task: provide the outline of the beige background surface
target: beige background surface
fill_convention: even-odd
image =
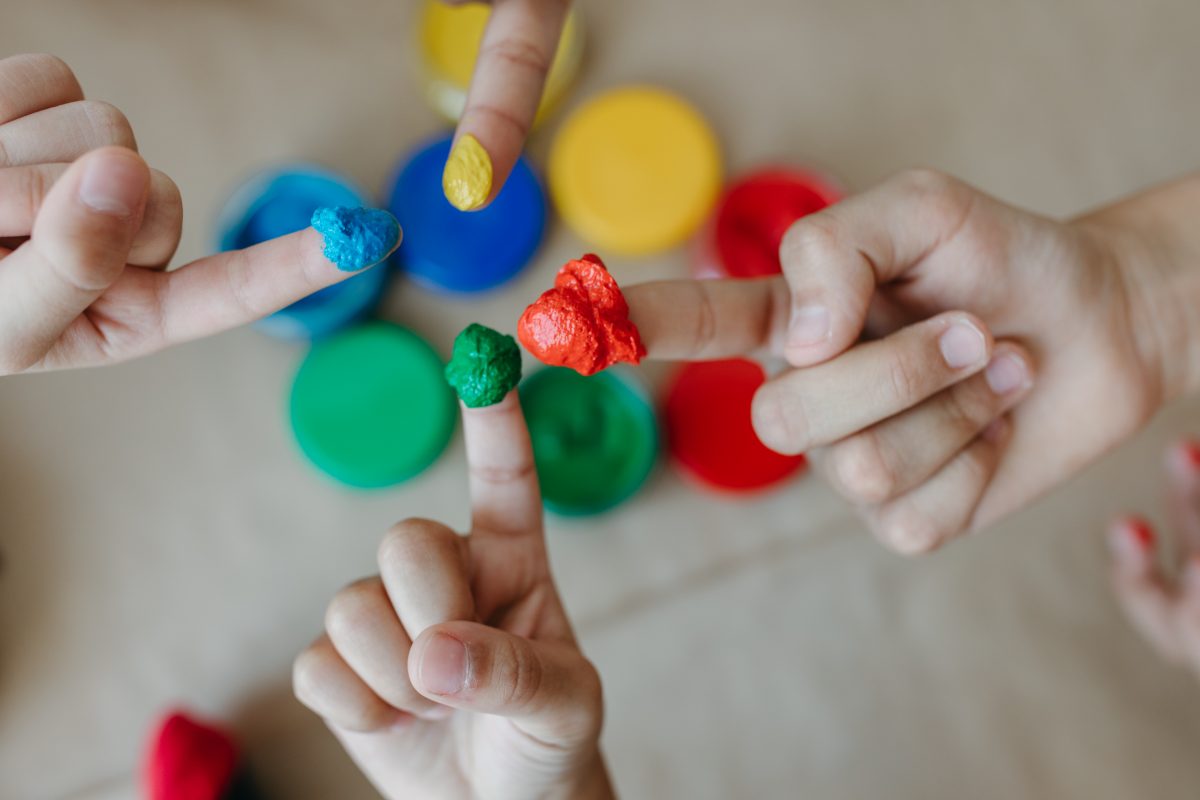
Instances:
[[[1171,410],[1148,433],[1053,497],[991,532],[924,561],[905,561],[882,552],[815,478],[750,503],[699,495],[667,469],[628,507],[588,525],[553,523],[549,542],[565,598],[608,689],[606,747],[617,782],[627,797],[994,798],[1192,798],[1200,794],[1200,684],[1158,663],[1120,621],[1105,586],[1102,522],[1120,508],[1157,509],[1159,448],[1197,420],[1197,403]],[[162,708],[179,702],[233,723],[246,742],[259,779],[274,799],[373,797],[318,722],[289,699],[291,656],[317,632],[325,602],[340,585],[371,571],[374,545],[393,519],[418,514],[464,523],[461,443],[423,477],[394,491],[353,495],[320,479],[294,454],[280,409],[301,349],[243,330],[113,369],[0,380],[0,799],[129,797],[146,728]],[[713,119],[733,169],[789,158],[827,167],[860,189],[909,164],[927,164],[955,172],[1006,199],[1066,215],[1200,164],[1199,5],[1189,0],[839,0],[598,0],[585,5],[589,32],[587,66],[571,102],[624,81],[656,81],[687,94]],[[189,215],[182,257],[204,253],[222,196],[253,169],[295,157],[327,162],[377,192],[396,159],[440,124],[419,99],[409,32],[415,4],[398,0],[6,1],[0,11],[0,54],[44,50],[67,58],[92,96],[118,103],[134,121],[144,154],[181,184]],[[504,292],[480,302],[444,302],[398,281],[386,315],[420,330],[443,349],[468,320],[510,327],[517,311],[582,244],[556,226],[535,269]],[[613,262],[623,280],[684,272],[680,252],[651,262]]]

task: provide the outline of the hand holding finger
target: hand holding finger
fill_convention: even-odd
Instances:
[[[936,394],[913,408],[827,446],[820,460],[828,476],[836,487],[854,503],[877,506],[921,485],[978,436],[994,421],[1025,397],[1033,383],[1032,357],[1025,349],[1011,342],[999,342],[991,360],[984,370]]]
[[[754,397],[753,418],[755,429],[763,443],[780,453],[791,454],[834,442],[918,404],[943,389],[983,369],[989,361],[993,345],[991,334],[978,318],[962,312],[949,312],[907,327],[882,340],[861,344],[835,359],[819,365],[785,372],[764,384]]]

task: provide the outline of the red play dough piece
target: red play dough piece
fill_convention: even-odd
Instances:
[[[584,375],[591,375],[617,363],[625,362],[638,364],[646,352],[636,327],[628,317],[628,306],[615,280],[597,256],[590,254],[565,264],[557,274],[554,288],[547,291],[523,313],[518,324],[518,338],[530,353],[547,365],[568,367]]]
[[[753,430],[751,419],[751,403],[756,390],[765,382],[765,375],[760,365],[746,359],[690,363],[678,371],[666,391],[665,424],[669,449],[678,464],[691,474],[709,486],[727,491],[754,491],[779,483],[805,466],[805,456],[782,456],[763,445]]]
[[[786,232],[797,219],[818,211],[840,200],[843,193],[831,181],[816,173],[789,167],[763,169],[738,180],[721,199],[709,228],[709,243],[703,261],[716,261],[702,265],[703,277],[720,275],[749,278],[774,275],[780,273],[779,247]]]
[[[178,711],[166,716],[156,730],[144,769],[144,784],[147,800],[219,800],[230,787],[237,771],[238,753],[232,738],[222,730],[203,724]]]

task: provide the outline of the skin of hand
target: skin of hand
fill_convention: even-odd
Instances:
[[[497,406],[462,410],[470,479],[472,530],[466,537],[432,520],[409,520],[395,525],[384,539],[378,553],[379,576],[352,583],[333,598],[326,615],[326,633],[297,658],[294,668],[294,690],[300,701],[321,716],[382,794],[390,798],[611,798],[613,794],[598,744],[602,718],[601,684],[595,669],[581,653],[550,574],[544,539],[541,502],[529,437],[515,391]]]
[[[492,189],[481,209],[492,201],[502,188],[518,159],[536,117],[548,73],[553,63],[570,5],[570,0],[491,0],[492,10],[482,41],[463,112],[456,129],[455,140],[464,135],[472,135],[488,154],[492,164]],[[445,0],[450,6],[478,0]]]
[[[1150,525],[1140,518],[1128,517],[1114,521],[1109,532],[1112,560],[1112,581],[1118,601],[1133,626],[1162,657],[1171,663],[1186,667],[1200,677],[1200,441],[1183,441],[1171,447],[1166,453],[1167,503],[1174,535],[1166,542],[1168,560],[1180,565],[1180,580],[1169,578],[1159,562],[1156,537]]]
[[[322,236],[310,229],[244,250],[207,257],[168,272],[164,270],[179,243],[183,214],[180,192],[166,174],[150,169],[138,154],[131,125],[118,108],[86,98],[68,65],[50,55],[20,55],[0,60],[0,375],[113,363],[254,321],[349,276],[324,259]]]
[[[947,175],[916,169],[794,224],[780,246],[784,276],[751,281],[663,282],[625,288],[632,314],[652,358],[699,359],[730,357],[766,349],[785,359],[788,367],[758,390],[753,407],[753,425],[765,444],[783,453],[809,452],[835,488],[853,502],[882,541],[901,553],[927,552],[960,534],[981,528],[1032,501],[1140,429],[1164,403],[1196,385],[1192,354],[1200,347],[1198,313],[1200,178],[1186,179],[1070,222],[1056,221],[1009,206]]]

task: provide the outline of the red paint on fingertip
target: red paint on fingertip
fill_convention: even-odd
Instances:
[[[617,363],[638,363],[647,353],[637,328],[629,318],[629,307],[619,287],[598,256],[589,254],[563,265],[556,277],[555,285],[524,311],[518,324],[518,338],[530,353],[547,365],[568,367],[584,375],[592,375]]]

